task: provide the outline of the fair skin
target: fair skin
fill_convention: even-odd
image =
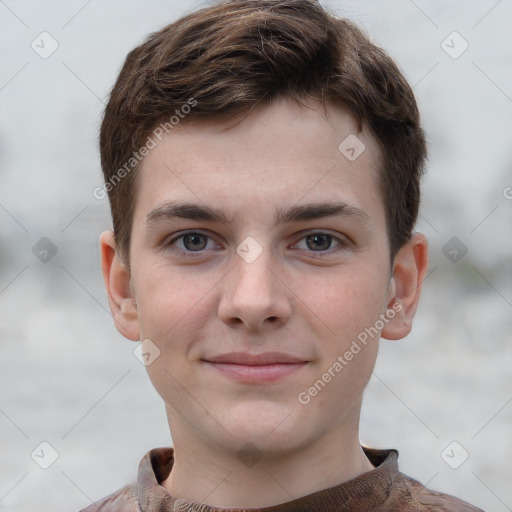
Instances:
[[[103,233],[100,240],[104,275],[110,306],[118,330],[130,340],[151,340],[161,353],[146,369],[153,384],[165,403],[175,451],[175,463],[169,476],[162,484],[172,495],[220,507],[263,507],[282,503],[344,482],[374,468],[361,449],[358,432],[362,393],[372,373],[378,351],[379,335],[372,338],[306,405],[298,400],[298,394],[309,389],[365,329],[377,325],[383,338],[399,339],[409,334],[428,264],[426,239],[416,233],[390,263],[384,206],[378,185],[379,145],[366,128],[359,134],[353,117],[343,108],[331,105],[325,110],[315,102],[306,109],[287,99],[256,107],[239,125],[216,119],[179,125],[143,159],[139,178],[130,249],[130,272],[116,251],[111,231]],[[218,355],[242,351],[248,357],[273,352],[294,358],[294,362],[266,362],[263,374],[251,364],[218,363]],[[344,203],[341,213],[280,220],[276,224],[275,213],[312,204]],[[220,210],[226,219],[182,218],[163,207],[172,201]],[[357,159],[351,162],[337,148],[349,134],[355,134],[367,147]],[[250,235],[262,251],[253,261],[242,258],[235,250]],[[392,307],[400,310],[382,326],[375,322]],[[241,455],[246,450],[254,457],[249,464]]]

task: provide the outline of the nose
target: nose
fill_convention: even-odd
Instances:
[[[248,262],[236,253],[233,258],[233,266],[222,281],[222,296],[219,304],[218,313],[220,319],[230,327],[244,326],[248,331],[258,331],[275,328],[284,325],[291,316],[293,291],[286,285],[286,279],[280,270],[276,259],[267,247],[253,262]]]

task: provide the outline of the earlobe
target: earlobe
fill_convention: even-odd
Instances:
[[[381,333],[381,337],[391,340],[395,340],[403,338],[411,331],[413,318],[416,312],[422,288],[422,284],[428,268],[428,244],[424,235],[415,233],[409,242],[400,248],[394,259],[393,269],[388,298],[388,311],[394,313],[389,315],[390,321],[386,324]]]
[[[127,338],[134,341],[139,341],[140,335],[137,306],[131,287],[130,282],[131,276],[116,250],[114,235],[112,231],[105,231],[100,236],[100,244],[102,267],[102,271],[108,298],[110,308],[114,321],[116,327],[121,334]]]

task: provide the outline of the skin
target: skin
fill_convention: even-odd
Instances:
[[[130,340],[151,340],[161,353],[147,368],[149,377],[165,404],[175,450],[175,466],[163,484],[172,495],[222,507],[263,507],[281,503],[339,484],[374,468],[361,449],[358,433],[362,395],[371,375],[378,351],[379,335],[372,338],[305,406],[296,397],[309,389],[366,328],[371,327],[390,308],[401,308],[379,333],[386,339],[399,339],[409,334],[428,264],[426,237],[416,233],[390,263],[383,199],[379,193],[377,164],[382,154],[375,137],[365,129],[359,134],[353,117],[342,107],[331,105],[326,109],[312,100],[306,109],[285,98],[257,107],[239,124],[219,119],[180,124],[145,157],[140,170],[130,252],[130,273],[116,251],[112,231],[100,236],[104,277],[111,310],[118,330]],[[307,361],[299,370],[275,382],[257,383],[236,382],[202,360],[233,351],[259,353],[278,350]],[[307,203],[343,202],[359,212],[274,224],[274,213]],[[220,209],[231,223],[160,216],[149,222],[148,215],[170,201],[185,202]],[[349,134],[356,134],[367,149],[351,163],[337,148]],[[250,235],[263,250],[250,264],[236,253],[236,248]],[[181,237],[186,231],[199,233],[195,246]],[[243,446],[253,455],[253,464],[242,461]],[[333,237],[310,239],[307,235],[324,233]]]

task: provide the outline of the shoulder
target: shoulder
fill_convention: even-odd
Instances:
[[[133,483],[124,487],[104,498],[79,511],[80,512],[141,512],[139,505],[136,483]]]
[[[400,472],[397,479],[397,488],[400,489],[398,498],[400,502],[408,505],[407,510],[409,512],[484,512],[483,510],[468,503],[456,497],[429,489],[416,480]],[[398,510],[406,510],[406,508],[401,508]]]

